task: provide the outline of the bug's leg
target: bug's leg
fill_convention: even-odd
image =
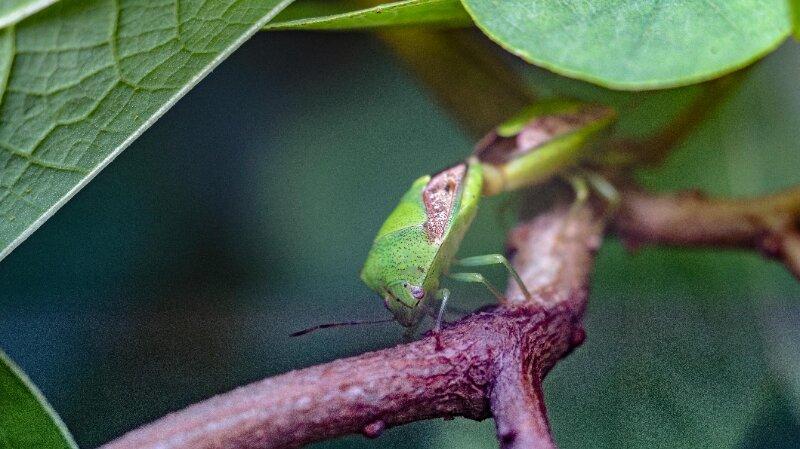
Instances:
[[[421,323],[417,323],[412,326],[406,328],[403,335],[403,340],[407,343],[411,342],[415,340],[415,337]]]
[[[572,187],[575,194],[575,201],[570,209],[572,214],[585,204],[588,199],[591,192],[586,175],[581,173],[582,174],[573,174],[568,176],[567,179]]]
[[[482,274],[478,273],[452,273],[448,276],[453,279],[465,282],[482,283],[499,301],[503,301],[504,299],[503,295],[490,283],[486,280]]]
[[[500,254],[491,254],[487,255],[470,257],[458,260],[454,263],[463,266],[473,267],[498,264],[502,264],[508,271],[518,285],[526,300],[531,301],[531,296],[527,288],[515,269],[512,266],[506,257]]]
[[[607,215],[613,214],[619,207],[621,200],[619,193],[615,186],[604,177],[598,173],[590,172],[586,174],[586,176],[593,190],[604,200],[609,204],[606,212]]]
[[[437,291],[436,297],[440,302],[439,308],[434,328],[434,332],[439,332],[443,319],[450,293],[448,289],[443,288]]]

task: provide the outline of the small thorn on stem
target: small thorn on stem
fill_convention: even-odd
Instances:
[[[386,423],[382,420],[377,420],[365,426],[362,430],[362,434],[367,438],[373,439],[377,438],[382,434],[386,427]]]
[[[571,345],[573,348],[581,345],[585,341],[586,335],[585,331],[582,327],[578,327],[578,328],[574,330],[571,336]]]
[[[636,254],[643,245],[641,240],[631,237],[627,236],[621,236],[620,240],[622,244],[626,251],[632,254]]]
[[[761,238],[758,247],[764,256],[772,258],[776,258],[780,256],[783,244],[782,243],[782,239],[780,235],[772,234],[768,234]]]
[[[689,189],[681,191],[677,194],[679,198],[684,199],[704,200],[708,198],[708,196],[703,190],[696,188],[692,189]]]

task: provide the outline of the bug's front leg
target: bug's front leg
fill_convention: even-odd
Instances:
[[[442,288],[437,291],[435,297],[439,302],[439,309],[437,314],[435,323],[434,328],[434,332],[439,332],[443,321],[444,315],[447,305],[448,300],[450,296],[450,292],[447,288]]]

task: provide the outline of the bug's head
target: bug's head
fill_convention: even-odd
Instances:
[[[426,293],[422,286],[415,285],[407,281],[398,281],[389,285],[384,295],[384,299],[386,306],[392,313],[397,321],[402,325],[408,327],[414,326],[422,317],[423,305],[423,301],[426,297]]]

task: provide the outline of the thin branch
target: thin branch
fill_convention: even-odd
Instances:
[[[623,139],[610,142],[608,146],[615,150],[614,157],[619,158],[634,166],[656,166],[661,164],[677,146],[684,142],[699,127],[703,125],[706,121],[737,88],[745,78],[748,69],[743,69],[720,78],[708,81],[698,86],[699,91],[688,105],[673,119],[650,136],[640,139]]]
[[[468,316],[418,341],[293,372],[252,384],[178,411],[107,444],[103,449],[239,449],[288,448],[356,432],[376,437],[384,428],[422,419],[458,416],[480,419],[495,415],[503,449],[555,448],[549,430],[541,390],[541,379],[557,361],[582,342],[584,333],[580,320],[588,297],[588,276],[602,232],[602,219],[587,205],[581,210],[555,209],[517,228],[510,242],[522,263],[514,263],[526,282],[533,284],[541,277],[554,280],[550,288],[542,284],[535,292],[548,306],[514,300]],[[557,256],[561,260],[554,270],[570,269],[558,274],[544,264],[525,265],[540,258]]]
[[[769,257],[782,261],[796,278],[800,279],[800,187],[795,187],[772,195],[747,199],[712,199],[696,192],[665,195],[653,195],[634,188],[623,190],[621,206],[614,224],[615,230],[629,246],[634,247],[645,244],[662,244],[678,246],[719,247],[754,249]]]
[[[515,348],[517,351],[500,354],[497,362],[501,368],[497,370],[489,395],[492,415],[494,416],[500,447],[539,448],[552,448],[556,447],[550,431],[543,394],[540,386],[542,380],[539,372],[523,369],[524,365],[519,364],[522,348]]]

